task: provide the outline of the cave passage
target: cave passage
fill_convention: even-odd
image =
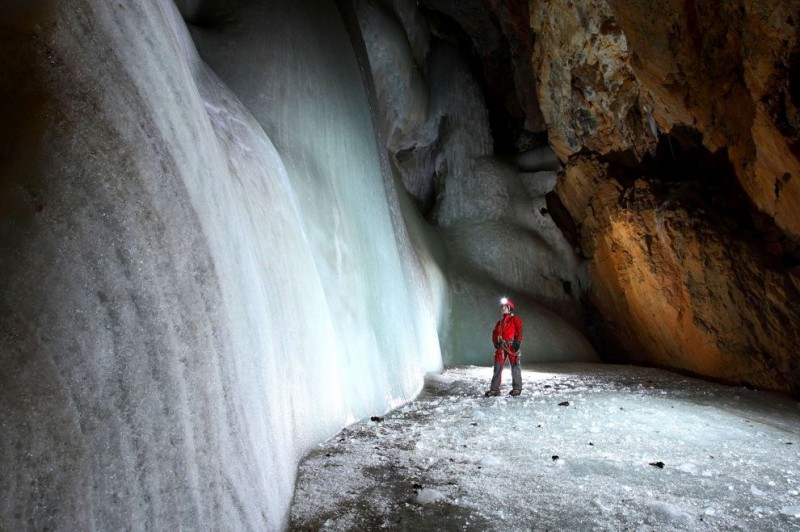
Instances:
[[[532,366],[523,371],[524,391],[519,398],[508,397],[508,381],[500,397],[486,398],[482,394],[491,376],[491,367],[461,366],[427,376],[425,390],[412,402],[388,414],[350,426],[319,446],[301,464],[291,514],[291,530],[635,530],[796,530],[800,523],[800,409],[795,400],[745,388],[721,386],[655,369],[593,364],[555,364]]]

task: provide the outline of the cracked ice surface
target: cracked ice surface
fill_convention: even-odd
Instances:
[[[524,391],[519,399],[506,396],[483,398],[490,376],[489,367],[456,367],[428,377],[425,388],[416,400],[386,415],[382,421],[368,421],[350,426],[312,452],[301,464],[291,515],[292,529],[348,530],[352,529],[575,530],[797,530],[800,526],[800,405],[794,400],[762,392],[721,386],[653,369],[583,364],[538,365],[523,371]]]

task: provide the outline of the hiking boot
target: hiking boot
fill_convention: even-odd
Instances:
[[[485,397],[488,397],[499,396],[501,392],[493,390],[489,390],[485,392]]]
[[[520,395],[521,394],[521,390],[517,389],[514,389],[508,394],[515,397]]]

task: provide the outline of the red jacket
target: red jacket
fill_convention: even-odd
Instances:
[[[523,339],[523,325],[521,320],[516,316],[512,314],[506,314],[498,321],[493,331],[492,338],[493,345],[501,337],[509,344],[508,349],[513,352],[510,346],[511,342],[517,339],[520,343]],[[502,348],[500,348],[497,353],[502,353]]]

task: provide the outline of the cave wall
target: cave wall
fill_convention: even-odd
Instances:
[[[794,2],[761,3],[744,1],[692,2],[653,1],[632,3],[612,0],[577,3],[547,0],[530,2],[531,25],[537,38],[532,58],[539,82],[539,102],[548,125],[549,141],[565,166],[550,201],[551,211],[590,265],[592,284],[585,300],[594,313],[589,325],[596,346],[608,360],[653,364],[731,382],[797,393],[800,388],[800,336],[796,325],[800,316],[800,255],[798,234],[800,158],[797,75],[799,6]]]
[[[657,365],[720,380],[797,393],[800,376],[797,323],[800,250],[797,228],[800,141],[798,61],[798,5],[791,1],[763,4],[742,0],[702,2],[654,1],[630,3],[612,0],[529,0],[527,28],[513,21],[520,16],[515,2],[422,0],[433,34],[464,48],[486,99],[496,153],[540,145],[550,146],[563,166],[545,211],[563,231],[586,268],[591,284],[581,288],[588,334],[606,360]],[[522,109],[525,127],[510,127]],[[520,54],[528,54],[532,76],[520,60]]]
[[[3,77],[0,176],[0,404],[3,525],[53,527],[67,521],[81,528],[228,526],[231,522],[272,529],[284,525],[297,462],[306,450],[347,422],[394,406],[415,394],[424,372],[446,363],[483,363],[489,347],[480,324],[494,321],[496,296],[510,289],[528,326],[529,360],[594,360],[594,349],[580,336],[584,329],[607,360],[663,366],[725,381],[797,393],[800,380],[798,206],[799,7],[787,0],[764,7],[754,1],[683,2],[439,0],[354,1],[367,58],[358,57],[333,2],[157,1],[141,5],[12,1],[0,25]],[[424,220],[395,185],[406,186]],[[294,317],[297,311],[315,323],[311,331]]]

